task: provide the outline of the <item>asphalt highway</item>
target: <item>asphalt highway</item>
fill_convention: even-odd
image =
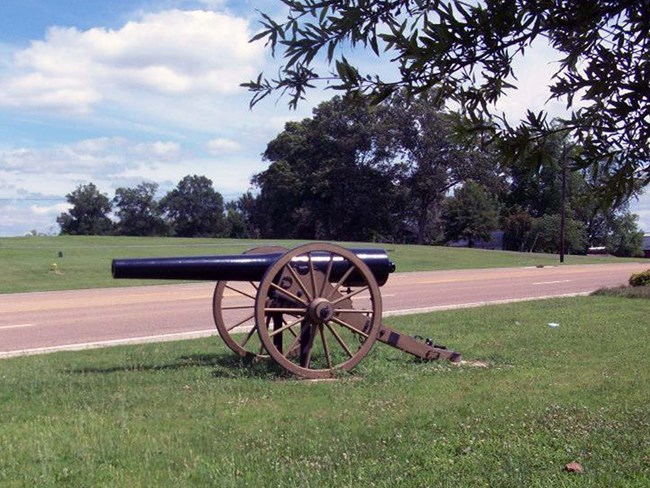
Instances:
[[[201,282],[190,284],[52,292],[43,292],[0,295],[0,358],[65,350],[74,350],[123,344],[173,340],[216,334],[212,316],[212,295],[215,284]],[[650,268],[650,261],[646,262],[568,266],[422,272],[393,274],[382,289],[383,316],[405,314],[559,296],[586,294],[602,287],[625,284],[631,274]],[[235,304],[243,297],[232,292],[224,299]]]

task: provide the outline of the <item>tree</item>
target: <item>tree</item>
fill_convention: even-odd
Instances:
[[[237,200],[226,203],[226,235],[232,238],[259,238],[261,234],[261,229],[266,218],[258,209],[259,205],[259,199],[254,196],[249,190]]]
[[[638,216],[625,211],[622,215],[613,216],[609,224],[608,233],[606,239],[606,246],[608,253],[618,256],[627,257],[643,257],[643,232],[639,231],[638,226]]]
[[[187,175],[179,182],[176,188],[167,193],[160,201],[160,208],[167,215],[175,236],[184,237],[197,237],[218,236],[224,231],[224,209],[222,196],[213,187],[212,181],[205,176]]]
[[[167,232],[166,224],[162,218],[162,213],[155,199],[155,195],[159,184],[143,182],[134,188],[117,188],[113,202],[117,208],[116,216],[119,220],[116,226],[117,233],[121,235],[144,236],[150,236],[165,235]]]
[[[561,236],[560,233],[560,215],[556,214],[548,214],[534,219],[529,235],[529,239],[527,245],[527,249],[532,252],[559,253]],[[586,236],[584,230],[584,225],[580,222],[568,217],[566,221],[565,248],[565,252],[571,254],[585,254],[587,247]]]
[[[376,114],[366,106],[350,104],[339,96],[314,108],[312,118],[285,124],[285,130],[267,145],[264,157],[270,164],[268,169],[254,176],[252,182],[260,189],[256,210],[264,214],[266,220],[260,221],[262,237],[281,237],[350,240],[373,240],[392,233],[392,215],[395,190],[392,180],[379,166],[376,156]]]
[[[247,228],[245,219],[243,215],[239,210],[236,202],[231,201],[225,204],[225,209],[226,213],[225,220],[225,236],[236,239],[249,238],[251,237]]]
[[[531,230],[533,226],[534,219],[529,212],[517,205],[506,209],[501,217],[501,228],[504,232],[503,237],[503,249],[508,250],[522,252],[527,251],[527,244]]]
[[[445,237],[446,241],[466,240],[471,249],[478,240],[489,241],[491,237],[491,232],[498,228],[498,211],[496,202],[489,195],[485,188],[472,181],[468,181],[461,187],[455,190],[454,195],[446,201],[443,216],[445,227]]]
[[[106,235],[111,233],[114,224],[108,216],[112,209],[109,198],[104,194],[99,191],[93,183],[89,183],[85,185],[81,184],[72,192],[66,195],[66,199],[72,207],[68,212],[61,213],[57,218],[57,222],[61,228],[61,234],[78,235]]]
[[[650,22],[650,2],[634,0],[575,0],[540,2],[536,0],[507,0],[486,2],[398,0],[390,2],[368,2],[340,0],[282,0],[289,9],[286,19],[279,22],[262,13],[262,29],[252,40],[265,39],[273,54],[284,56],[276,78],[270,79],[261,74],[256,79],[244,84],[253,94],[252,105],[277,90],[290,93],[290,105],[294,106],[319,79],[327,81],[330,87],[358,95],[368,95],[378,102],[403,89],[409,94],[435,91],[437,99],[455,101],[479,124],[491,108],[516,82],[515,63],[537,39],[545,40],[558,51],[558,65],[550,87],[553,98],[564,101],[573,112],[565,125],[584,149],[573,160],[583,168],[596,164],[603,176],[600,180],[618,197],[632,194],[638,182],[650,183],[650,102]],[[543,113],[530,113],[520,125],[510,126],[503,120],[492,128],[515,145],[523,140],[542,140],[555,130]],[[378,56],[387,56],[396,68],[394,81],[376,73],[366,73],[345,58],[351,47],[369,48]],[[332,67],[327,74],[319,71],[321,65]]]
[[[450,189],[469,179],[489,183],[496,193],[501,185],[498,177],[499,165],[496,158],[476,144],[476,140],[466,137],[462,139],[458,137],[459,129],[466,122],[459,114],[442,110],[431,97],[424,94],[409,101],[400,92],[388,100],[377,128],[379,135],[384,159],[392,166],[393,177],[401,184],[406,200],[404,216],[415,230],[416,242],[420,244],[435,242],[440,239],[442,233],[441,216],[441,206],[445,196]]]

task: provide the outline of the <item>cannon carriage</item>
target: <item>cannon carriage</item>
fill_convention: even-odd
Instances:
[[[175,258],[125,259],[112,260],[113,278],[143,278],[217,281],[213,297],[213,314],[218,333],[229,348],[240,356],[268,357],[296,376],[307,378],[330,378],[339,370],[349,371],[366,356],[377,340],[424,360],[445,359],[458,362],[461,354],[398,332],[382,324],[382,303],[380,288],[396,268],[383,249],[347,249],[333,244],[313,243],[288,250],[277,246],[256,248],[241,255]]]

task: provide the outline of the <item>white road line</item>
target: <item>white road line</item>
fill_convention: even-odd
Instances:
[[[385,317],[406,315],[433,312],[437,311],[452,310],[467,308],[474,308],[489,305],[495,305],[529,301],[542,300],[556,298],[583,296],[588,296],[591,292],[580,292],[578,293],[574,293],[559,295],[553,295],[537,297],[530,297],[510,299],[496,300],[447,305],[392,311],[385,311],[382,315]]]
[[[0,359],[21,356],[44,354],[62,351],[74,351],[124,345],[161,342],[199,338],[217,335],[216,328],[207,330],[169,334],[94,342],[29,349],[0,352]],[[592,292],[582,292],[560,295],[552,295],[540,297],[532,297],[478,302],[450,305],[445,305],[404,310],[384,311],[382,316],[386,317],[438,311],[477,307],[494,304],[501,304],[557,298],[589,295]]]
[[[15,324],[13,325],[0,325],[0,330],[14,329],[23,328],[32,327],[36,324]]]
[[[568,279],[564,280],[558,280],[554,281],[538,282],[532,283],[532,285],[542,285],[551,284],[566,283],[572,281]]]
[[[0,352],[0,359],[21,356],[44,354],[62,351],[75,351],[100,348],[123,345],[142,344],[147,343],[166,342],[180,340],[200,338],[216,335],[217,333],[216,329],[210,329],[208,330],[168,334],[103,341],[73,344],[47,347]]]

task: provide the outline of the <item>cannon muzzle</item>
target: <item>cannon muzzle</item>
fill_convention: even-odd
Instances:
[[[181,280],[240,281],[261,281],[267,269],[273,265],[284,254],[278,251],[273,253],[255,254],[176,257],[125,259],[113,259],[112,264],[112,273],[114,278]],[[381,287],[395,269],[394,263],[389,260],[385,249],[351,249],[369,268]],[[341,256],[334,256],[330,276],[331,281],[335,282],[342,278],[351,264]],[[314,269],[325,271],[329,265],[331,254],[315,252],[310,256]],[[293,259],[297,272],[306,272],[309,264],[306,257],[298,257]],[[344,284],[354,286],[362,278],[355,272],[350,275]]]

